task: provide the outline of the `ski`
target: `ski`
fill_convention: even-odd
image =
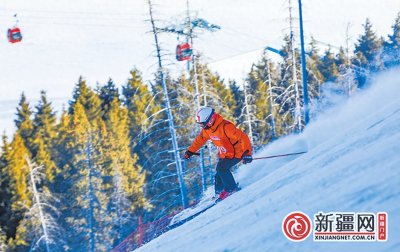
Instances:
[[[191,215],[186,218],[176,222],[168,226],[165,231],[168,231],[180,226],[189,221],[193,219],[201,214],[205,212],[214,206],[221,201],[215,201],[210,205],[209,205],[197,212],[192,215]]]

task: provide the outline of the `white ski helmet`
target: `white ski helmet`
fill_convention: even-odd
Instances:
[[[196,114],[196,122],[201,125],[204,129],[207,129],[211,127],[214,123],[216,118],[216,114],[214,109],[210,107],[201,107]]]

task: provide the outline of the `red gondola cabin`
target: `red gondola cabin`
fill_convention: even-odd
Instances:
[[[15,27],[11,29],[8,29],[7,36],[10,43],[16,43],[21,41],[22,39],[22,37],[20,29],[17,27]]]
[[[192,50],[189,43],[185,43],[177,46],[176,51],[176,59],[179,61],[190,60],[192,55]]]

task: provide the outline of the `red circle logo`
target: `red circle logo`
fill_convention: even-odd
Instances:
[[[305,214],[301,212],[292,212],[286,216],[282,224],[282,228],[283,232],[288,239],[292,241],[297,242],[305,240],[309,235],[311,231],[311,221],[309,217]]]

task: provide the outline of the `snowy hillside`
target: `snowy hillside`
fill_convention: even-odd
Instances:
[[[164,234],[142,247],[137,251],[363,251],[400,251],[400,98],[400,70],[384,73],[376,78],[371,88],[332,109],[312,122],[301,135],[288,137],[277,141],[255,155],[257,157],[303,150],[308,147],[308,153],[296,158],[289,158],[258,160],[249,165],[241,167],[235,176],[244,188],[239,192],[192,220],[179,227]],[[289,241],[283,234],[281,227],[283,218],[292,211],[301,211],[311,216],[319,212],[388,212],[388,242],[314,242],[312,238],[297,243]]]

